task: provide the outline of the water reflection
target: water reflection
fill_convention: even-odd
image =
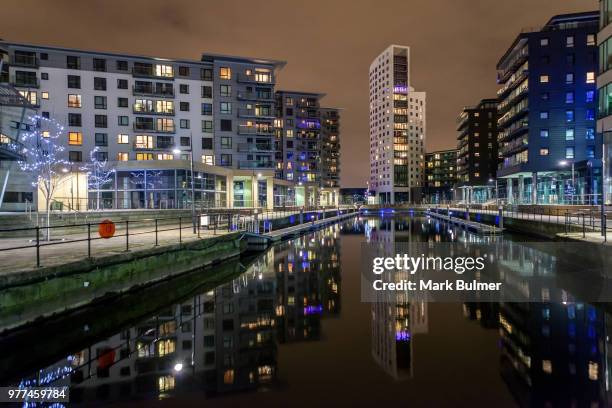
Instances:
[[[487,361],[482,364],[499,365],[499,379],[520,406],[606,406],[609,399],[608,316],[606,306],[578,302],[573,293],[553,286],[526,287],[521,278],[535,274],[553,275],[556,257],[525,244],[520,236],[482,237],[426,218],[385,216],[354,219],[273,247],[259,256],[244,274],[211,290],[177,301],[145,319],[127,327],[117,328],[113,335],[98,339],[83,349],[66,351],[66,357],[13,383],[24,385],[70,385],[71,400],[91,407],[95,401],[102,405],[118,400],[176,398],[195,392],[201,398],[232,396],[245,391],[287,392],[289,376],[279,370],[280,362],[295,350],[286,346],[321,344],[326,341],[325,329],[346,319],[346,311],[361,308],[354,282],[358,282],[360,271],[341,268],[341,240],[351,238],[373,243],[420,242],[495,243],[507,283],[521,289],[524,296],[536,291],[543,303],[456,303],[457,316],[433,316],[428,299],[401,293],[383,293],[353,325],[369,325],[368,339],[342,337],[342,344],[348,349],[354,349],[356,364],[369,367],[373,359],[379,388],[386,392],[428,379],[414,365],[429,343],[435,343],[441,360],[446,347],[432,330],[438,318],[443,324],[471,323],[487,342],[497,330],[498,361]],[[317,359],[317,375],[337,385],[339,395],[346,404],[350,401],[352,382],[326,377],[326,367],[334,363],[333,349]],[[436,406],[437,391],[444,388],[432,377],[432,388],[410,391],[425,394]],[[347,287],[355,292],[347,305]],[[446,367],[459,372],[463,366]],[[462,356],[464,364],[474,356]],[[553,303],[556,298],[563,299],[565,303]],[[451,337],[441,340],[452,343]],[[110,320],[114,316],[99,316]],[[363,339],[368,344],[360,348]]]

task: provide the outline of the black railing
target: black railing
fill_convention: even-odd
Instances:
[[[0,229],[0,235],[10,240],[25,240],[27,244],[19,245],[0,246],[0,255],[14,254],[18,251],[31,249],[35,255],[35,267],[41,267],[43,263],[43,256],[40,250],[50,247],[58,246],[59,250],[65,253],[78,254],[74,247],[69,249],[69,244],[85,243],[87,256],[76,256],[74,260],[85,258],[91,260],[93,250],[92,245],[98,241],[104,241],[115,240],[116,245],[104,248],[95,248],[96,255],[116,253],[119,248],[123,247],[126,252],[132,249],[136,243],[130,241],[130,237],[146,236],[151,239],[137,243],[139,248],[146,247],[148,243],[153,247],[159,246],[160,234],[175,231],[170,237],[166,237],[165,244],[182,244],[184,240],[184,229],[188,230],[193,238],[201,238],[201,230],[211,230],[208,225],[204,226],[200,224],[202,212],[193,220],[191,216],[147,219],[123,220],[114,222],[115,232],[107,238],[92,235],[103,224],[96,222],[16,228]],[[213,235],[222,230],[233,231],[239,230],[235,214],[227,213],[214,213],[207,216],[214,216],[215,221]],[[62,232],[58,232],[62,229],[69,231]]]

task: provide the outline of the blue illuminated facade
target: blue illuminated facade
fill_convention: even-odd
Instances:
[[[601,173],[602,141],[596,130],[596,118],[597,100],[596,79],[598,56],[596,37],[599,17],[598,11],[554,16],[540,29],[521,33],[498,63],[498,83],[502,86],[498,93],[498,140],[502,160],[497,175],[500,180],[500,195],[506,202],[516,204],[581,204],[596,203],[601,200]]]

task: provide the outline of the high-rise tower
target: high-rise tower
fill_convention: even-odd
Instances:
[[[369,189],[375,194],[377,204],[396,204],[420,201],[423,183],[426,97],[425,92],[416,92],[410,85],[410,48],[405,46],[391,45],[372,61],[369,72],[370,98],[370,171]]]

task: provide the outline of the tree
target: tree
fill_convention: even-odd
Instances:
[[[98,160],[98,154],[99,148],[96,147],[90,151],[90,161],[80,169],[87,172],[89,188],[96,191],[96,204],[95,209],[100,210],[100,195],[102,189],[108,184],[114,181],[115,169],[111,168],[107,159],[102,160]]]
[[[65,135],[64,127],[54,120],[35,115],[29,118],[29,123],[22,139],[24,158],[19,164],[21,170],[32,174],[35,181],[32,184],[45,199],[46,221],[46,238],[50,241],[50,215],[51,203],[58,187],[69,179],[61,173],[70,163],[64,159],[64,146],[60,143],[59,138]]]

